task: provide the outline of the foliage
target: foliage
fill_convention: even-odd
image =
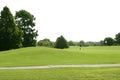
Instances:
[[[74,42],[73,41],[69,41],[68,44],[70,46],[75,46]]]
[[[38,41],[37,45],[40,46],[50,47],[54,47],[54,43],[52,42],[48,39],[44,39],[39,41]]]
[[[104,45],[106,45],[110,46],[114,44],[114,39],[110,38],[112,37],[108,37],[104,39]]]
[[[63,36],[59,36],[61,37],[58,37],[55,44],[55,48],[64,49],[64,48],[68,48],[69,47],[67,43],[67,42]]]
[[[34,22],[35,18],[33,15],[28,12],[24,10],[19,10],[21,11],[16,12],[15,18],[17,26],[22,30],[23,36],[22,35],[23,42],[22,42],[24,47],[32,46],[36,46],[36,42],[37,32],[34,28],[35,24]]]
[[[82,39],[79,43],[80,48],[81,47],[85,46],[85,43]]]
[[[0,19],[0,50],[7,50],[21,47],[22,45],[21,41],[22,43],[22,37],[21,39],[22,34],[20,30],[15,23],[13,16],[11,12],[7,6],[5,6],[1,12],[0,16],[1,14]]]
[[[120,31],[119,33],[115,35],[115,37],[116,43],[120,45]]]
[[[100,46],[104,46],[104,41],[102,39],[100,42]]]
[[[77,42],[73,41],[74,46],[80,46],[84,47],[91,46],[102,46],[103,44],[102,43],[98,41],[99,42],[95,42],[91,41],[85,42],[82,40],[79,42]]]

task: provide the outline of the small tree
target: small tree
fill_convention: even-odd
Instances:
[[[73,41],[69,41],[68,44],[70,46],[74,46],[74,45]]]
[[[69,48],[68,44],[67,43],[67,42],[63,36],[59,36],[61,37],[58,37],[55,44],[55,48],[64,49],[65,48]]]
[[[42,39],[44,40],[40,40],[38,43],[38,46],[42,46],[49,47],[54,47],[54,43],[52,42],[48,39]]]
[[[82,39],[79,43],[80,48],[81,47],[85,46],[85,43]]]
[[[22,37],[21,31],[17,26],[15,23],[15,21],[11,12],[7,6],[6,7],[5,6],[1,12],[0,17],[0,50],[7,50],[21,47],[22,45],[22,39],[21,35]]]
[[[100,46],[104,46],[104,41],[102,39],[100,42]]]
[[[108,37],[104,39],[104,45],[106,45],[110,46],[114,44],[114,40],[110,37]]]

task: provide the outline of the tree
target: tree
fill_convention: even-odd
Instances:
[[[69,41],[68,44],[70,46],[74,46],[74,45],[73,41]]]
[[[42,46],[49,47],[54,47],[54,43],[52,42],[48,39],[42,39],[44,40],[40,40],[38,43],[38,46]]]
[[[36,30],[34,28],[35,24],[34,19],[35,21],[35,17],[31,14],[28,12],[24,10],[21,10],[17,12],[16,13],[15,17],[16,23],[21,30],[22,30],[23,36],[22,35],[23,42],[22,43],[24,47],[32,46],[36,46],[36,39],[37,35],[38,35]]]
[[[102,39],[100,42],[100,46],[104,46],[104,41]]]
[[[114,44],[114,40],[110,37],[108,37],[104,39],[104,45],[106,45],[110,46]]]
[[[21,38],[22,34],[20,30],[15,23],[15,21],[11,12],[7,6],[5,6],[1,12],[0,17],[0,50],[7,50],[21,47],[22,45],[21,41],[22,43],[22,36]]]
[[[85,43],[82,39],[79,43],[80,48],[81,47],[85,46]]]
[[[115,37],[116,43],[120,45],[120,31],[119,33],[115,35]]]
[[[67,43],[67,42],[63,36],[59,36],[61,37],[58,37],[55,44],[55,48],[64,49],[65,48],[69,48],[68,44]]]

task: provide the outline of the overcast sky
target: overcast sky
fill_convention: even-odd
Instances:
[[[78,41],[82,40],[87,41],[99,41],[105,38],[106,37],[113,37],[113,39],[116,33],[120,32],[120,0],[0,0],[0,12],[4,6],[8,6],[14,15],[15,13],[15,11],[20,11],[18,10],[24,9],[31,13],[32,14],[36,17],[36,28],[39,32],[38,40],[45,39],[43,38],[48,38],[53,41],[55,41],[58,36],[63,35],[69,42],[69,40]]]

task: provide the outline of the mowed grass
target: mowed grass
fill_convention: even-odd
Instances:
[[[63,49],[65,50],[51,48],[41,47],[33,47],[17,49],[16,50],[2,51],[0,53],[0,66],[31,66],[48,65],[67,64],[105,64],[120,63],[120,47],[118,46],[114,46],[110,47],[83,47],[80,51],[80,48],[78,47],[71,47],[68,49]],[[100,67],[98,68],[59,68],[41,69],[36,69],[24,70],[26,69],[20,70],[0,70],[0,80],[120,80],[120,67],[104,67],[100,68]]]
[[[0,80],[120,80],[120,67],[110,67],[108,68],[62,68],[46,69],[40,69],[24,70],[0,70]]]
[[[80,51],[80,48],[78,47],[71,47],[68,49],[63,49],[65,50],[51,48],[41,47],[33,47],[17,49],[13,50],[5,51],[1,51],[0,54],[0,66],[34,66],[47,65],[51,65],[68,64],[111,64],[120,63],[120,47],[118,46],[114,46],[110,47],[83,47]]]

